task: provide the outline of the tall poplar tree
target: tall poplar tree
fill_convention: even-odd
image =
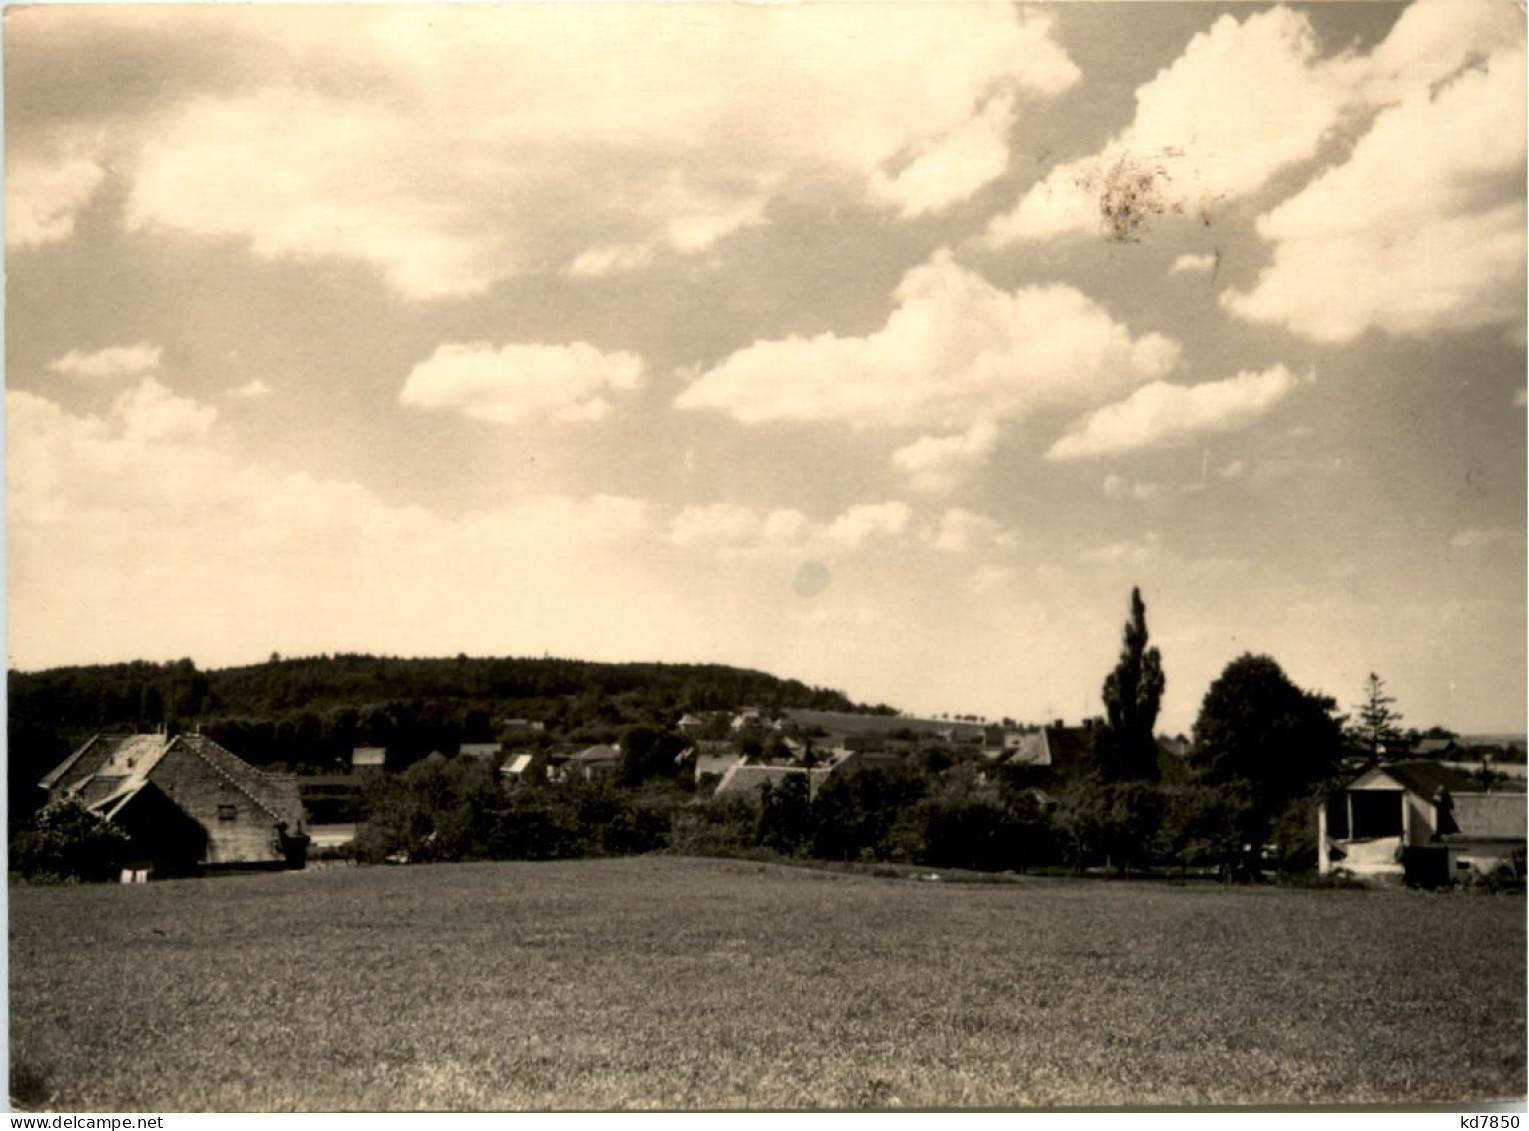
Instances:
[[[1145,615],[1145,607],[1138,587],[1132,587],[1130,617],[1124,627],[1121,653],[1116,668],[1106,677],[1102,693],[1107,715],[1106,727],[1098,737],[1096,748],[1102,775],[1108,780],[1158,780],[1160,774],[1154,729],[1166,683],[1157,647],[1148,647],[1149,636]]]

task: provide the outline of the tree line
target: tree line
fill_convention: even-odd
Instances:
[[[454,751],[461,742],[494,741],[505,717],[528,719],[571,741],[610,742],[633,725],[668,726],[684,711],[728,710],[745,703],[773,710],[785,708],[894,713],[890,707],[857,705],[840,692],[733,666],[698,664],[600,663],[554,658],[481,658],[417,659],[349,654],[288,659],[273,654],[265,663],[203,671],[188,658],[164,664],[141,662],[8,672],[8,778],[12,827],[26,820],[39,799],[34,785],[44,774],[94,733],[196,728],[256,766],[320,773],[345,768],[355,746],[387,746],[391,765],[406,766],[435,750]]]

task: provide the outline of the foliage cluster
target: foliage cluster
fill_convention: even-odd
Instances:
[[[320,773],[344,768],[355,746],[387,747],[389,766],[404,768],[437,749],[450,755],[462,743],[501,739],[506,719],[525,719],[544,728],[515,741],[610,742],[630,726],[661,730],[687,711],[728,710],[747,703],[771,710],[790,707],[840,711],[865,711],[838,692],[755,671],[718,665],[640,663],[610,664],[551,658],[493,658],[415,659],[354,655],[285,659],[273,655],[266,663],[202,672],[188,659],[162,664],[139,662],[8,673],[8,775],[11,827],[23,825],[40,799],[34,783],[92,734],[199,725],[203,732],[254,765]]]
[[[17,833],[12,840],[10,867],[35,882],[99,881],[115,878],[129,849],[127,836],[73,801],[44,807],[28,826]]]

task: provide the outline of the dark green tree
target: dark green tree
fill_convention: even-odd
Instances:
[[[31,826],[17,834],[11,846],[11,867],[31,879],[100,881],[113,878],[129,850],[129,842],[125,834],[73,801],[66,801],[46,807],[39,812]]]
[[[1275,660],[1267,656],[1246,654],[1231,662],[1208,690],[1196,721],[1190,763],[1197,783],[1230,788],[1248,800],[1237,816],[1237,828],[1245,858],[1233,871],[1247,873],[1256,868],[1274,821],[1299,799],[1309,795],[1336,774],[1345,749],[1341,721],[1332,698],[1302,690],[1289,679]]]
[[[1158,648],[1148,646],[1149,636],[1145,616],[1145,607],[1138,588],[1132,587],[1130,619],[1125,624],[1119,662],[1104,682],[1102,695],[1106,711],[1106,724],[1096,739],[1096,750],[1101,772],[1106,780],[1159,780],[1159,770],[1154,728],[1159,713],[1165,682]]]
[[[1395,759],[1403,753],[1407,744],[1400,726],[1402,715],[1392,708],[1397,699],[1386,694],[1383,679],[1372,671],[1365,682],[1362,702],[1356,706],[1357,717],[1345,732],[1351,744],[1362,751],[1372,760]]]

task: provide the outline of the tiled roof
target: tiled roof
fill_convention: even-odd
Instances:
[[[1409,790],[1425,798],[1431,798],[1441,789],[1450,793],[1483,792],[1482,784],[1470,775],[1431,761],[1412,761],[1381,765],[1379,770]]]
[[[1456,828],[1453,837],[1493,839],[1525,839],[1529,826],[1529,801],[1524,793],[1462,793],[1453,797],[1450,814]]]
[[[756,798],[760,789],[766,784],[777,785],[791,777],[805,775],[809,788],[809,796],[815,796],[822,783],[832,771],[826,768],[809,770],[793,766],[770,766],[735,764],[724,773],[713,794],[714,797],[737,796]]]
[[[586,764],[620,760],[620,752],[617,747],[608,745],[595,745],[587,748],[574,755],[571,761]]]
[[[58,782],[74,771],[84,775],[70,787],[70,794],[87,806],[107,816],[140,791],[171,750],[181,748],[197,758],[274,819],[297,831],[303,825],[303,809],[294,776],[263,773],[203,735],[135,735],[127,736],[96,736],[43,780]]]

